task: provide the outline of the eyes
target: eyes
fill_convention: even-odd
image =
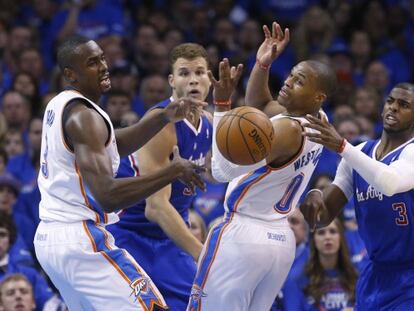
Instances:
[[[388,97],[386,101],[387,106],[388,105],[392,105],[396,101],[400,108],[406,109],[410,108],[410,103],[404,100],[400,99],[395,99],[391,97]]]
[[[327,234],[328,233],[332,235],[338,234],[338,230],[335,228],[323,228],[318,230],[317,229],[316,235],[319,236],[323,236]]]
[[[189,70],[180,70],[178,73],[179,76],[184,77],[188,77],[191,73],[191,71]],[[198,69],[194,72],[196,76],[201,76],[206,75],[206,72],[208,72],[204,69]]]
[[[298,75],[293,75],[295,74],[290,73],[288,77],[288,81],[289,79],[292,83],[297,85],[301,87],[304,86],[305,80],[304,82],[304,78]]]
[[[98,66],[100,62],[101,63],[105,63],[106,65],[106,59],[104,55],[102,54],[99,58],[98,56],[96,57],[90,58],[87,62],[87,66],[91,67]]]

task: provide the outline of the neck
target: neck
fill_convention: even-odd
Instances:
[[[410,131],[400,132],[386,132],[384,129],[381,136],[381,141],[378,147],[377,154],[379,158],[400,146],[406,142],[414,137],[414,133],[412,129],[408,130]]]
[[[82,95],[90,100],[96,104],[98,104],[99,100],[101,96],[101,94],[99,91],[98,93],[86,91],[87,90],[79,90],[81,89],[73,85],[71,85],[70,88],[82,94]]]
[[[319,255],[319,259],[323,268],[326,270],[327,269],[333,269],[335,268],[337,264],[338,255],[336,252],[335,254],[329,255]]]

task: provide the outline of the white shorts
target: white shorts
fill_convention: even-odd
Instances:
[[[197,266],[197,272],[187,310],[192,311],[208,310],[221,311],[229,310],[236,311],[269,311],[285,280],[293,262],[295,254],[295,237],[286,219],[281,220],[270,226],[264,222],[236,215],[231,219],[227,219],[212,229],[205,244]]]
[[[36,255],[42,267],[59,291],[70,310],[76,311],[93,310],[140,310],[145,311],[152,310],[158,306],[160,310],[166,310],[166,304],[160,293],[146,273],[126,251],[115,246],[113,237],[104,227],[91,221],[86,221],[75,223],[42,222],[37,229],[34,241]]]

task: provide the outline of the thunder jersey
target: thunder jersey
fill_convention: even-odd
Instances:
[[[293,159],[281,167],[277,168],[273,168],[268,165],[259,168],[249,173],[236,178],[230,182],[226,193],[225,208],[227,215],[234,213],[270,222],[287,216],[296,206],[310,179],[321,155],[323,147],[319,144],[310,141],[304,137],[304,140],[300,151]],[[287,117],[296,120],[302,124],[302,122],[308,122],[304,117],[290,117],[282,115],[276,115],[271,120]],[[315,131],[308,128],[304,128],[305,131]]]
[[[180,156],[193,162],[200,166],[205,164],[205,157],[211,147],[212,139],[212,126],[207,117],[203,114],[201,118],[197,129],[186,119],[175,123],[175,127]],[[145,210],[146,202],[143,200],[133,207],[125,210],[120,215],[120,220],[117,226],[136,232],[142,235],[159,239],[165,239],[167,237],[161,228],[155,223],[149,221],[145,216]],[[170,201],[175,208],[184,220],[188,223],[188,210],[195,196],[187,186],[178,180],[172,181],[172,185]],[[118,176],[116,177],[124,177],[133,176],[137,174],[139,166],[134,156],[131,156],[127,159],[123,159]],[[171,102],[170,98],[155,105],[152,109],[164,108]]]
[[[86,220],[92,220],[98,223],[112,223],[118,220],[118,216],[114,213],[105,213],[93,198],[87,186],[83,180],[75,160],[75,153],[66,145],[63,133],[63,127],[62,120],[64,109],[68,103],[74,99],[83,99],[89,108],[96,110],[104,119],[109,131],[110,136],[106,146],[106,150],[111,160],[112,165],[112,169],[115,175],[118,169],[119,163],[119,156],[112,124],[107,114],[98,106],[75,90],[67,90],[60,93],[51,100],[48,105],[43,119],[40,168],[38,179],[38,183],[41,194],[41,201],[39,205],[39,215],[41,220],[47,221],[74,222]]]
[[[364,242],[369,256],[372,261],[377,264],[396,265],[403,267],[406,265],[414,266],[414,201],[414,190],[395,194],[389,197],[376,190],[370,185],[353,169],[354,196],[356,215],[360,235]],[[388,165],[397,160],[406,145],[414,143],[414,139],[412,139],[389,153],[379,161]],[[380,140],[373,140],[365,143],[361,151],[374,159]]]

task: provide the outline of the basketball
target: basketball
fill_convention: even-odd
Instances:
[[[216,129],[216,141],[218,148],[223,156],[228,160],[236,164],[243,165],[248,165],[256,163],[264,159],[269,155],[274,134],[272,123],[268,117],[261,111],[253,107],[243,106],[231,110],[222,117]]]

